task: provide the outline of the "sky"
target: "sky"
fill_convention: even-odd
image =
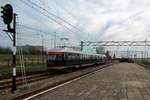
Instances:
[[[28,44],[37,45],[42,45],[42,39],[44,39],[44,45],[48,48],[54,47],[54,40],[56,35],[57,44],[59,45],[65,42],[71,45],[79,45],[80,41],[107,41],[114,40],[118,41],[123,40],[129,40],[133,41],[138,40],[144,41],[145,40],[149,40],[150,34],[150,12],[149,14],[150,8],[150,0],[0,0],[0,7],[8,3],[12,4],[15,13],[17,13],[17,44],[20,45]],[[1,31],[7,27],[3,23],[2,18],[0,18],[0,46],[11,46],[12,43],[7,34]],[[69,38],[69,41],[61,41],[60,38]]]

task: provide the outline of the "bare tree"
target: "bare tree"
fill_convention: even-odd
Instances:
[[[105,54],[108,60],[111,60],[112,58],[110,55],[109,51],[105,51],[107,52]]]

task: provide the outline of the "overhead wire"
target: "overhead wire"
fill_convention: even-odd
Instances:
[[[46,36],[45,36],[45,40],[50,41],[49,37],[47,35],[48,35],[48,32],[44,32],[40,30],[23,25],[22,25],[25,28],[29,29],[29,30],[32,30],[37,32],[44,33]],[[28,37],[31,38],[31,35],[34,35],[34,36],[32,36],[32,37],[34,37],[34,39],[39,37],[34,37],[36,35],[37,36],[37,35],[43,35],[43,34],[38,34],[38,33],[35,33],[33,32],[32,34],[28,33],[28,32],[25,32],[25,35],[24,32],[22,31],[22,35],[24,35],[24,37]],[[56,36],[54,34],[51,34],[51,35]],[[27,36],[27,34],[30,35],[30,36]],[[57,35],[57,37],[59,37],[59,35]],[[34,33],[34,34],[33,34]]]
[[[41,11],[35,7],[22,0],[21,2],[30,7],[39,13],[43,15],[49,19],[55,22],[59,25],[65,28],[65,30],[66,28],[68,32],[69,30],[69,32],[75,34],[73,33],[77,34],[74,32],[66,26],[63,24],[52,18],[48,15]],[[77,41],[81,41],[81,38],[77,38],[76,36]],[[80,36],[81,37],[84,35]],[[56,33],[57,33],[57,32],[56,31]],[[79,35],[78,34],[78,36],[79,36]],[[71,36],[71,38],[72,38],[72,37]]]
[[[49,11],[35,3],[30,0],[26,0],[38,8],[42,10],[48,14],[54,17],[55,21],[58,21],[56,19],[62,20],[61,21],[75,29],[80,32],[84,34],[86,34],[86,33],[79,29],[75,26],[70,23],[59,16],[58,16],[55,14]],[[84,38],[86,37],[82,37],[85,35],[82,35],[77,32],[72,31],[71,29],[67,27],[67,31],[68,29],[71,33],[76,34],[77,34],[81,37]],[[77,39],[79,39],[78,37]],[[51,16],[51,18],[52,18],[52,17]],[[65,26],[65,28],[66,28],[66,27]]]
[[[26,0],[35,6],[48,13],[49,14],[62,21],[75,29],[81,32],[83,32],[75,26],[70,23],[59,16],[58,16],[51,12],[47,10],[39,5],[35,3],[30,0]]]
[[[38,9],[29,4],[22,0],[20,1],[22,2],[26,5],[32,8],[39,13],[43,15],[49,19],[53,21],[59,25],[67,29],[69,32],[74,33],[73,31],[63,24],[59,22],[55,19],[49,16]]]
[[[54,36],[54,34],[51,34],[53,33],[43,31],[32,27],[20,24],[19,25],[27,29],[37,31],[45,34],[48,35],[48,34]]]
[[[77,21],[79,25],[82,25],[83,27],[83,24],[79,22],[77,18],[71,13],[69,12],[71,11],[69,11],[61,4],[56,1],[58,0],[54,0],[52,1],[56,3],[55,4],[61,8],[63,10],[70,16]],[[92,38],[89,33],[84,31],[85,30],[81,30],[80,28],[80,32],[88,35],[90,39],[91,38],[92,40],[93,36]],[[48,8],[50,7],[48,6],[47,6]],[[79,23],[80,23],[81,24],[79,24]]]
[[[79,20],[77,19],[76,18],[73,14],[72,14],[62,5],[57,2],[57,0],[53,0],[55,3],[57,5],[62,9],[69,15],[74,19],[77,21]]]
[[[69,13],[71,12],[67,10],[64,6],[59,3],[58,2],[57,0],[53,0],[55,3],[57,5],[62,9],[69,15],[78,22],[79,22],[77,18],[71,13]],[[80,28],[80,31],[81,33],[86,33],[82,30]],[[89,36],[89,33],[86,32],[87,35],[88,34]],[[80,25],[84,25],[82,24],[80,23]]]
[[[34,29],[30,26],[26,26],[28,25],[19,24],[26,27],[27,28],[31,28]],[[23,8],[19,6],[15,4],[14,4],[17,8],[21,9]],[[43,26],[44,23],[47,27],[49,25],[47,25],[42,21],[41,20]],[[36,28],[35,27],[35,29],[36,29]],[[40,29],[40,31],[41,31],[41,30]]]

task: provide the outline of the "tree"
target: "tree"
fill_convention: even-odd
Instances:
[[[0,47],[0,53],[3,54],[8,54],[12,53],[12,51],[10,47]]]
[[[113,59],[116,59],[115,53],[114,52]]]
[[[107,59],[110,60],[113,58],[111,57],[109,51],[106,51],[106,55],[105,53]]]

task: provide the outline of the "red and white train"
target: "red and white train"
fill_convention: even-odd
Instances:
[[[53,49],[48,52],[48,54],[47,65],[49,70],[59,70],[73,68],[77,68],[91,65],[100,64],[104,64],[106,61],[106,57],[105,55],[97,54],[90,54],[84,53],[80,51],[76,51],[66,48],[56,48],[58,49]]]

